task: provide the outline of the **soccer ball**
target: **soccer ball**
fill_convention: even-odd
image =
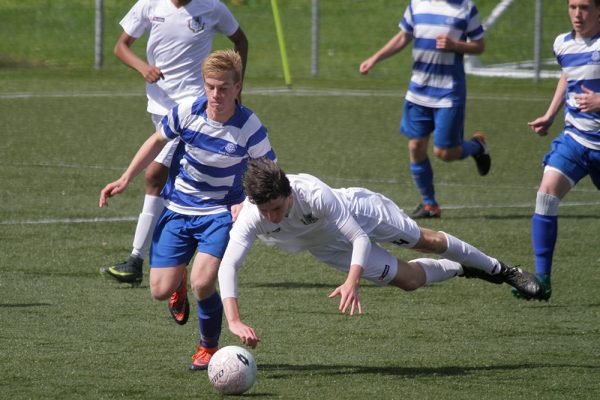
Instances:
[[[211,383],[216,389],[224,394],[241,394],[250,389],[255,384],[257,368],[256,363],[252,354],[244,348],[237,346],[227,346],[218,350],[211,358],[208,367],[208,377]]]

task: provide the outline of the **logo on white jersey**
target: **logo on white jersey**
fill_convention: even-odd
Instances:
[[[193,17],[192,19],[188,21],[188,25],[189,29],[196,33],[200,32],[200,31],[204,30],[204,22],[201,17]]]
[[[594,51],[591,56],[591,58],[594,63],[598,63],[599,60],[600,62],[600,52],[598,51]]]
[[[317,222],[319,220],[311,214],[306,214],[308,215],[303,215],[302,219],[301,217],[301,222],[305,225],[309,225]]]

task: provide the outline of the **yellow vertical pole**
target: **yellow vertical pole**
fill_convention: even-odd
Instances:
[[[277,0],[271,0],[271,4],[274,18],[277,36],[280,51],[282,62],[284,77],[285,82],[286,86],[291,87],[292,83],[286,49],[284,36],[279,13]]]

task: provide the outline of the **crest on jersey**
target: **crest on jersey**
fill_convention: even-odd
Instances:
[[[598,51],[594,51],[591,56],[592,61],[596,63],[599,61],[600,61],[600,52]]]
[[[194,17],[188,21],[188,25],[189,29],[196,33],[200,32],[200,31],[204,30],[204,26],[205,24],[203,20],[202,21],[202,17],[198,16],[199,17]]]
[[[309,225],[317,222],[319,220],[311,214],[306,214],[308,215],[303,215],[302,219],[301,217],[301,222],[305,225]]]
[[[225,147],[225,150],[228,154],[232,154],[236,152],[237,146],[236,145],[232,143],[228,143]]]

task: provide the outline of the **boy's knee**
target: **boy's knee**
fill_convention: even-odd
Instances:
[[[448,162],[453,161],[459,158],[460,154],[459,156],[456,151],[453,149],[446,149],[436,148],[434,147],[433,151],[437,158],[438,158],[443,161]]]

